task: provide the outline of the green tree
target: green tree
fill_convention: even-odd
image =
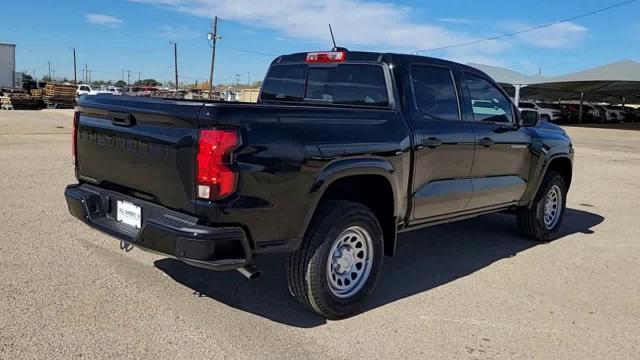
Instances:
[[[134,85],[139,86],[156,86],[160,85],[160,83],[154,79],[150,78],[151,79],[145,79],[138,81],[135,82]]]
[[[115,86],[122,87],[126,87],[127,85],[127,83],[126,82],[122,80],[118,80],[115,84]]]

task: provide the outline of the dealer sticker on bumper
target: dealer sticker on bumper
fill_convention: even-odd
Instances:
[[[141,208],[131,203],[124,201],[117,201],[117,221],[121,222],[139,229],[141,228]]]

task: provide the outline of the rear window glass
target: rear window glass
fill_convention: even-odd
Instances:
[[[261,96],[262,100],[298,101],[302,101],[304,95],[306,79],[306,73],[307,67],[304,63],[299,65],[273,66],[264,82]]]
[[[385,78],[382,67],[377,65],[343,64],[332,66],[314,66],[308,67],[305,63],[295,65],[277,65],[272,67],[265,81],[260,99],[268,101],[307,101],[343,105],[358,105],[384,107],[389,105],[388,93]]]

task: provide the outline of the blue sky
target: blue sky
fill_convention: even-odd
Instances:
[[[132,81],[139,76],[167,80],[173,78],[173,55],[169,40],[178,42],[180,82],[207,81],[210,61],[210,48],[206,39],[213,14],[220,15],[219,30],[222,36],[217,53],[215,82],[233,83],[239,73],[241,82],[247,82],[250,71],[252,82],[262,78],[274,54],[329,49],[331,45],[326,23],[331,22],[339,45],[355,50],[414,52],[418,49],[430,49],[506,33],[568,17],[607,6],[622,0],[511,1],[477,0],[424,1],[414,0],[389,1],[345,0],[312,1],[296,0],[25,0],[7,2],[0,13],[0,41],[17,44],[17,70],[34,71],[39,78],[47,72],[47,60],[51,62],[57,76],[73,77],[71,47],[77,48],[78,68],[88,64],[93,79],[120,79],[122,69],[131,70]],[[625,59],[640,61],[640,1],[603,13],[514,37],[453,49],[426,52],[422,54],[460,61],[503,66],[528,74],[537,73],[539,68],[547,76],[558,75]],[[249,50],[256,53],[242,52],[235,49]]]

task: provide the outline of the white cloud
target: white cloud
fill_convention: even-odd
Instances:
[[[86,21],[90,23],[110,27],[115,27],[119,26],[122,22],[122,20],[116,17],[111,16],[102,14],[90,13],[86,15]]]
[[[464,18],[458,18],[448,17],[446,18],[440,18],[436,19],[437,21],[442,22],[454,24],[470,24],[472,20]]]
[[[337,43],[344,46],[363,46],[392,49],[430,49],[473,40],[478,38],[464,33],[452,31],[440,25],[417,23],[413,18],[414,8],[382,2],[376,2],[361,0],[331,0],[313,3],[303,0],[273,0],[269,1],[255,0],[130,0],[137,2],[153,4],[171,8],[186,13],[209,18],[215,14],[223,19],[238,22],[254,27],[271,29],[277,31],[280,37],[309,41],[331,45],[328,23],[332,24]],[[476,47],[474,51],[488,53],[495,51],[493,45],[486,45],[482,47]]]
[[[517,36],[520,41],[526,45],[538,47],[554,49],[563,48],[576,48],[584,39],[588,31],[586,27],[581,26],[571,22],[561,22],[554,25],[529,32],[521,34]],[[508,27],[514,31],[518,31],[530,27],[530,25],[519,23],[513,23]]]
[[[163,25],[158,30],[158,35],[167,39],[175,41],[181,40],[185,40],[194,39],[200,36],[202,39],[206,39],[206,33],[202,32],[202,33],[190,28],[185,26],[175,27],[168,25]]]

